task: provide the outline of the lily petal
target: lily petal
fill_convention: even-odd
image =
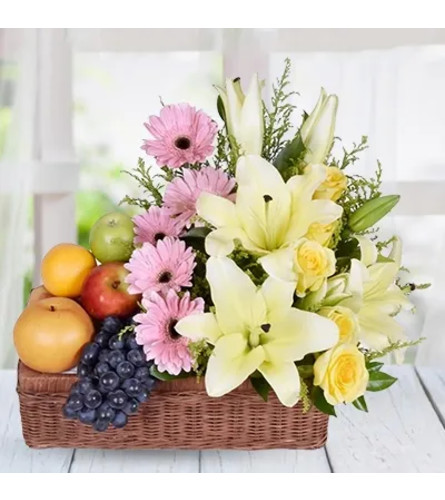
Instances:
[[[246,338],[242,334],[223,335],[217,342],[213,353],[209,359],[205,379],[207,394],[212,397],[219,397],[231,391],[243,383],[264,361],[264,349],[260,346],[250,351],[248,347]]]
[[[288,407],[292,407],[299,401],[300,385],[300,379],[297,368],[294,363],[283,363],[278,365],[266,362],[265,362],[260,366],[259,370],[273,389],[282,404]]]
[[[294,288],[297,278],[293,269],[293,256],[294,252],[292,248],[288,247],[287,248],[283,248],[270,253],[260,258],[259,261],[268,275],[278,280],[294,283]]]
[[[200,314],[193,314],[183,318],[175,325],[176,331],[181,335],[188,338],[193,341],[204,339],[213,344],[218,340],[222,333],[217,323],[213,313],[204,313]]]
[[[210,257],[207,263],[207,279],[210,285],[212,300],[215,305],[217,321],[224,334],[241,333],[247,333],[251,328],[266,322],[267,314],[266,305],[262,296],[257,292],[257,288],[251,280],[231,259],[224,257]]]
[[[217,228],[224,226],[235,227],[239,226],[238,218],[237,217],[235,204],[228,199],[206,192],[202,192],[197,200],[196,205],[198,215]]]
[[[273,363],[279,363],[285,361],[296,361],[303,358],[306,354],[323,351],[330,348],[338,342],[339,337],[338,326],[332,321],[314,313],[298,310],[293,308],[288,311],[285,317],[274,323],[269,332],[264,334],[264,341],[262,344],[266,354],[266,359]]]
[[[291,282],[287,282],[268,277],[261,287],[261,292],[264,298],[268,312],[268,318],[270,322],[276,321],[282,313],[287,312],[293,303],[295,290],[295,284]]]
[[[362,236],[355,236],[359,244],[360,249],[361,253],[361,261],[367,267],[375,263],[377,259],[378,253],[377,249],[374,243],[366,237]]]
[[[239,141],[245,153],[261,155],[262,150],[264,130],[263,109],[260,84],[256,74],[252,77],[249,88],[244,100],[241,113],[241,128]]]

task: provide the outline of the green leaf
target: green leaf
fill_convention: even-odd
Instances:
[[[336,416],[336,414],[334,406],[327,402],[326,398],[325,398],[323,390],[318,386],[314,386],[312,393],[312,399],[317,409],[324,413],[329,415]]]
[[[156,365],[153,364],[150,368],[150,374],[155,378],[162,381],[170,381],[178,379],[188,378],[188,377],[192,376],[192,373],[186,372],[181,372],[177,375],[172,375],[166,372],[161,372],[157,369]]]
[[[265,378],[261,376],[259,377],[251,377],[250,380],[252,385],[255,390],[266,403],[268,400],[269,393],[271,389],[271,387],[268,382],[264,379]]]
[[[226,115],[224,105],[222,99],[220,95],[218,95],[217,100],[217,110],[219,115],[226,125]]]
[[[361,411],[368,412],[367,404],[365,399],[364,396],[360,396],[360,397],[353,401],[352,403],[354,407]]]
[[[302,158],[305,151],[305,147],[303,143],[302,139],[299,132],[292,141],[288,142],[278,155],[274,162],[274,165],[281,174],[285,177],[286,170],[292,166],[296,165],[298,161]]]
[[[388,388],[397,381],[397,378],[383,372],[377,371],[371,371],[369,374],[369,381],[367,387],[367,391],[376,392],[384,390]]]
[[[388,195],[386,196],[381,196],[368,200],[349,217],[349,226],[351,230],[357,233],[360,233],[373,226],[393,209],[397,204],[400,199],[400,195]]]
[[[368,372],[372,372],[381,371],[379,370],[383,367],[384,363],[380,362],[368,362],[366,365]]]
[[[196,227],[191,229],[181,237],[186,243],[189,247],[190,246],[196,250],[205,251],[205,239],[207,235],[211,232],[211,229],[204,227]]]

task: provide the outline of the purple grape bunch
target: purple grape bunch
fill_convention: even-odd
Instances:
[[[147,400],[156,383],[156,379],[150,375],[151,362],[147,362],[141,346],[137,344],[134,333],[130,331],[119,336],[120,331],[129,324],[114,316],[108,316],[103,322],[100,329],[92,341],[84,347],[77,371],[79,380],[72,387],[68,398],[63,408],[63,413],[65,417],[78,420],[100,432],[105,431],[110,425],[121,429],[127,424],[129,416],[137,412],[141,403]]]

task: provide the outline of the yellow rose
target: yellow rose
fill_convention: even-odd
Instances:
[[[364,394],[369,380],[369,375],[365,365],[365,358],[362,352],[354,345],[340,343],[335,347],[327,351],[318,357],[314,365],[314,384],[322,388],[326,399],[330,404],[349,403],[353,401]]]
[[[294,271],[297,277],[296,291],[297,295],[301,297],[305,295],[306,291],[315,291],[319,289],[327,278],[335,273],[335,255],[332,250],[322,246],[317,242],[302,238],[294,250]]]
[[[305,237],[311,240],[315,241],[324,246],[328,245],[334,232],[336,229],[338,221],[334,221],[333,223],[327,224],[313,223],[310,225]]]
[[[331,166],[327,168],[327,175],[325,180],[318,188],[315,192],[313,198],[316,199],[328,199],[333,201],[337,201],[341,196],[345,190],[347,186],[347,179],[345,175],[339,168]]]
[[[357,318],[353,311],[347,307],[337,306],[331,307],[323,307],[318,312],[319,314],[332,320],[337,326],[339,330],[339,342],[352,344],[356,345],[358,341],[358,332],[359,326]]]

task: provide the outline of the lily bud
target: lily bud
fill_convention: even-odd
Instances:
[[[371,199],[366,202],[349,217],[349,226],[351,230],[357,233],[361,232],[371,227],[391,211],[397,204],[400,199],[400,195],[387,195]]]
[[[306,149],[305,161],[307,164],[324,163],[325,160],[332,146],[334,135],[337,109],[338,105],[338,97],[335,95],[328,95],[322,87],[319,99],[314,109],[301,126],[300,133]]]
[[[234,80],[226,79],[226,89],[219,88],[218,91],[224,107],[225,120],[229,135],[233,137],[240,146],[242,155],[251,154],[261,155],[263,143],[264,126],[263,115],[263,104],[261,96],[261,85],[256,74],[252,77],[247,94],[243,93],[239,79]]]

